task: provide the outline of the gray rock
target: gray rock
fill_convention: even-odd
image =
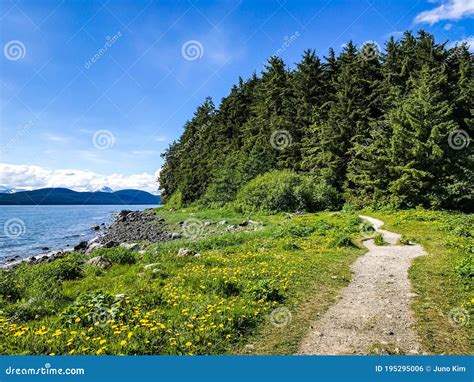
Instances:
[[[216,224],[219,225],[226,225],[227,223],[227,221],[225,220],[221,220],[223,221],[220,221]]]
[[[94,250],[102,247],[102,244],[95,242],[88,246],[85,252],[86,255],[90,255]]]
[[[85,251],[87,249],[88,243],[87,241],[81,241],[80,243],[75,246],[74,245],[74,250],[77,251]]]
[[[187,248],[180,248],[178,252],[177,257],[182,257],[193,256],[197,253],[196,252]]]
[[[90,228],[94,231],[96,231],[100,230],[100,226],[99,225],[95,225]]]
[[[102,256],[97,256],[88,260],[86,263],[95,266],[100,267],[104,269],[108,269],[109,268],[113,265],[111,260],[108,259]]]
[[[140,250],[140,245],[137,243],[121,243],[120,246],[121,247],[128,249],[132,251],[136,251]]]
[[[116,247],[120,244],[118,242],[114,241],[109,241],[104,244],[103,243],[103,248],[111,248]]]
[[[161,263],[152,263],[144,265],[144,269],[148,269],[153,268],[159,265]]]
[[[199,253],[197,253],[193,256],[196,257],[201,257],[201,254]]]
[[[169,234],[169,238],[172,240],[178,239],[182,237],[182,234],[177,232],[176,232]]]

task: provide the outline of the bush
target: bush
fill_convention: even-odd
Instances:
[[[378,246],[388,245],[387,244],[383,237],[380,233],[376,233],[376,235],[374,237],[374,244]]]
[[[95,256],[102,256],[112,261],[111,263],[124,265],[125,264],[133,264],[136,262],[136,258],[132,251],[126,248],[122,247],[117,247],[113,248],[100,248],[95,250],[93,254]]]
[[[330,209],[336,209],[339,205],[339,195],[333,187],[321,181],[316,181],[308,175],[301,175],[291,171],[286,170],[278,171],[274,170],[258,176],[252,180],[239,191],[234,205],[239,211],[290,212],[301,210],[314,211]]]
[[[182,194],[180,191],[176,191],[176,192],[172,194],[166,202],[166,205],[164,205],[168,208],[174,208],[178,209],[182,208],[183,205],[182,200]]]

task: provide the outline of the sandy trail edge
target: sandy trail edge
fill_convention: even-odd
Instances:
[[[421,352],[421,347],[413,327],[414,323],[410,308],[410,300],[414,295],[411,291],[408,275],[408,270],[414,258],[426,254],[420,245],[396,245],[401,235],[380,229],[384,222],[367,216],[359,216],[371,223],[390,245],[376,246],[373,240],[364,241],[364,245],[370,250],[352,264],[353,279],[343,291],[339,301],[330,307],[328,311],[318,320],[314,322],[309,333],[301,342],[299,354],[368,354],[372,346],[377,345],[389,346],[393,349],[398,348],[401,354],[417,354]]]

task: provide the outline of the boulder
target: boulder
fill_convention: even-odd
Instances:
[[[178,252],[177,257],[184,257],[193,256],[197,253],[196,252],[187,248],[180,248]]]
[[[249,221],[247,220],[245,220],[241,222],[240,221],[239,226],[243,227],[248,225],[249,223]]]
[[[169,234],[169,238],[172,240],[178,239],[182,237],[182,234],[177,232],[174,232]]]
[[[109,241],[104,244],[103,243],[103,248],[111,248],[116,247],[120,244],[118,242],[114,241]]]
[[[86,255],[90,255],[94,250],[102,247],[103,246],[99,243],[95,242],[91,244],[87,247],[87,248],[85,252]]]
[[[112,261],[102,256],[97,256],[88,260],[86,263],[91,265],[93,266],[102,267],[100,268],[106,269],[110,268],[112,265]]]
[[[100,226],[98,225],[93,225],[91,228],[91,230],[96,231],[100,230]]]
[[[137,243],[121,243],[120,246],[121,247],[128,249],[132,251],[136,251],[140,250],[140,245]]]
[[[126,220],[128,214],[132,212],[133,211],[127,210],[121,210],[117,215],[116,221],[122,222]]]
[[[220,221],[216,224],[219,225],[226,225],[227,223],[227,221],[225,220],[221,220],[223,221]]]

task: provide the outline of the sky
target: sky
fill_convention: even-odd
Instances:
[[[241,1],[237,0],[203,1],[142,0],[126,1],[40,1],[0,0],[0,43],[3,53],[0,57],[0,185],[18,188],[68,187],[80,191],[95,190],[106,185],[113,189],[136,188],[154,192],[158,190],[156,179],[163,161],[160,155],[182,133],[184,124],[207,96],[211,96],[217,106],[240,76],[246,78],[261,71],[270,55],[280,55],[291,69],[307,48],[314,48],[319,56],[325,55],[331,46],[338,52],[350,39],[359,45],[371,41],[382,47],[390,35],[399,38],[404,31],[423,29],[434,34],[438,42],[455,43],[466,40],[474,49],[474,0],[383,0]]]

